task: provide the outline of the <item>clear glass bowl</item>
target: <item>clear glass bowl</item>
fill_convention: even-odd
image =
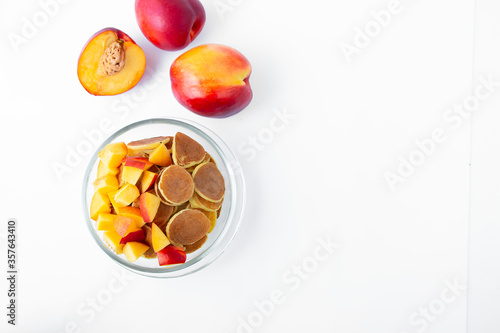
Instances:
[[[90,232],[99,247],[114,261],[133,272],[151,277],[166,278],[183,276],[197,271],[205,267],[215,260],[227,247],[236,234],[242,218],[245,200],[245,185],[242,170],[236,158],[227,145],[214,133],[208,129],[191,121],[168,118],[156,118],[133,123],[117,131],[106,140],[102,144],[92,156],[84,176],[83,184],[82,201],[85,219]],[[173,136],[177,132],[182,132],[200,143],[216,162],[225,180],[226,190],[221,212],[214,229],[208,236],[206,243],[199,250],[187,255],[186,263],[172,266],[159,266],[157,259],[147,259],[142,257],[134,262],[129,262],[123,254],[117,255],[103,243],[103,232],[96,229],[96,223],[90,217],[90,203],[94,192],[93,183],[96,178],[98,164],[99,160],[97,154],[108,144],[114,142],[128,142],[145,138],[160,136]]]

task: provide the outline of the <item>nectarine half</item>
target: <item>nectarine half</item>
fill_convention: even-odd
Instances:
[[[115,28],[107,28],[101,30],[92,36],[83,49],[79,58],[77,74],[81,84],[90,94],[97,95],[116,95],[127,91],[136,85],[142,77],[145,70],[146,62],[146,58],[142,49],[125,33]]]

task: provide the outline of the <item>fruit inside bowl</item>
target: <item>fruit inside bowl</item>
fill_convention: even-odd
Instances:
[[[84,207],[89,228],[101,248],[118,263],[134,271],[152,276],[178,276],[200,269],[215,259],[224,249],[235,234],[241,217],[244,198],[242,174],[234,156],[220,139],[186,122],[170,119],[152,119],[132,124],[114,134],[99,148],[87,169],[84,192]]]

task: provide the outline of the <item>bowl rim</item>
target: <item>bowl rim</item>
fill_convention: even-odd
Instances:
[[[243,172],[238,160],[232,151],[220,137],[208,128],[193,121],[185,119],[170,117],[145,119],[131,123],[119,129],[107,137],[95,151],[88,161],[84,175],[81,196],[82,207],[84,211],[84,217],[88,229],[97,245],[117,264],[135,273],[149,277],[162,278],[171,278],[185,276],[197,272],[210,264],[220,256],[230,244],[239,229],[244,213],[246,198],[246,190]],[[227,218],[223,228],[213,243],[200,254],[184,264],[175,265],[164,267],[147,267],[131,262],[116,254],[105,245],[95,226],[95,222],[90,218],[88,192],[90,177],[98,160],[98,153],[108,144],[121,135],[133,129],[146,125],[154,125],[157,124],[164,124],[182,127],[194,132],[208,142],[217,153],[227,169],[232,198]]]

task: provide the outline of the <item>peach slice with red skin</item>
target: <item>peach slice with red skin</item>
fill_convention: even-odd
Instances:
[[[78,62],[77,74],[80,82],[87,92],[93,95],[116,95],[127,91],[135,86],[140,80],[144,74],[146,63],[146,58],[142,49],[125,33],[115,28],[106,28],[97,32],[88,40],[81,53]]]
[[[122,238],[120,241],[120,244],[126,244],[126,243],[135,241],[138,242],[144,242],[145,240],[145,234],[143,230],[141,229],[138,230],[130,232],[123,237]]]
[[[153,221],[158,211],[161,202],[160,198],[155,195],[148,192],[146,192],[140,195],[140,210],[143,218],[146,223],[149,223]]]
[[[228,117],[242,111],[250,102],[253,95],[249,82],[251,71],[251,66],[248,60],[238,51],[225,45],[213,44],[206,44],[194,48],[179,56],[171,65],[170,74],[173,93],[178,102],[191,111],[202,116],[220,118]]]
[[[115,230],[121,237],[125,237],[128,234],[132,232],[136,231],[140,229],[132,218],[130,218],[122,216],[118,216],[114,219],[113,223]]]
[[[177,247],[172,245],[168,245],[168,246],[157,252],[157,254],[160,267],[161,266],[184,263],[186,262],[186,252],[181,247]]]
[[[144,193],[149,190],[153,187],[157,177],[158,177],[158,174],[156,173],[145,170],[142,175],[139,186],[141,193]]]

